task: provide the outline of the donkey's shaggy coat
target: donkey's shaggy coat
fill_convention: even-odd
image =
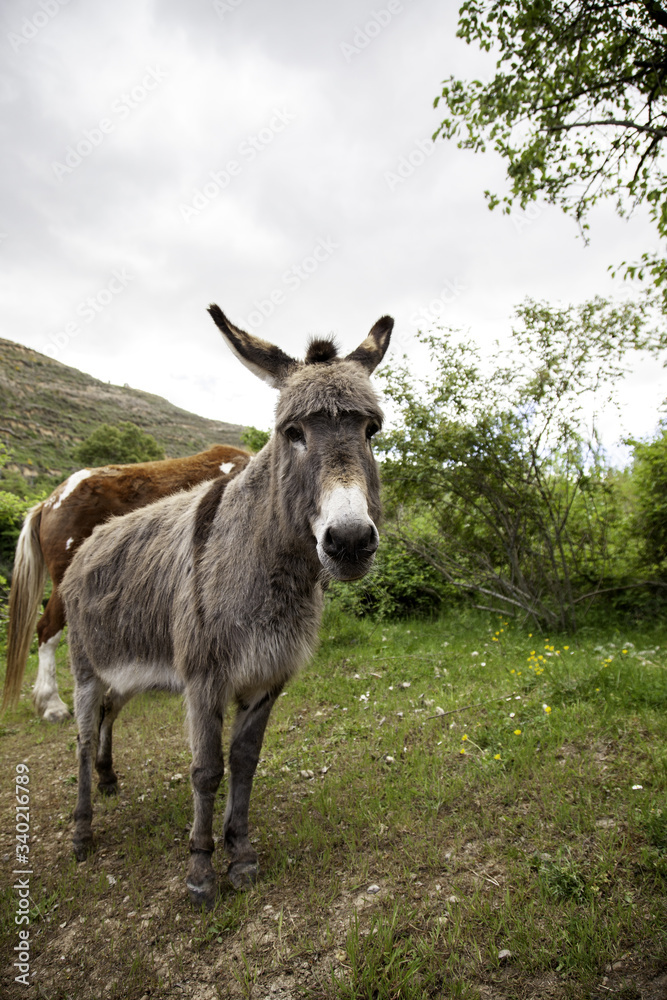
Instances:
[[[287,679],[310,657],[322,615],[322,579],[354,580],[369,571],[378,545],[379,480],[369,441],[383,419],[368,377],[384,356],[394,322],[388,317],[379,320],[359,349],[340,359],[331,341],[312,342],[305,362],[297,362],[277,348],[234,327],[215,305],[209,311],[233,351],[249,369],[280,390],[274,435],[257,457],[225,488],[218,482],[204,484],[98,527],[74,558],[61,587],[68,619],[79,738],[79,778],[74,837],[75,854],[81,859],[92,849],[92,765],[95,760],[102,790],[114,791],[117,781],[111,758],[111,726],[121,707],[134,693],[152,688],[185,691],[188,708],[194,812],[187,883],[192,901],[212,906],[217,887],[212,863],[214,798],[223,774],[221,731],[225,707],[234,700],[237,707],[229,754],[230,777],[223,843],[230,856],[229,877],[238,888],[257,877],[257,856],[248,839],[248,808],[253,777],[270,711]]]

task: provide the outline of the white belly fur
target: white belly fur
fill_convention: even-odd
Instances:
[[[157,689],[171,691],[175,693],[183,692],[183,683],[171,665],[167,663],[151,663],[137,662],[120,664],[97,671],[103,682],[122,695],[130,696],[144,691]]]

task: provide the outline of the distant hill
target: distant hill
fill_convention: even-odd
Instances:
[[[130,421],[154,436],[164,448],[167,457],[178,457],[204,450],[216,442],[239,446],[243,426],[206,419],[178,408],[161,397],[135,389],[108,384],[24,346],[0,338],[0,439],[12,454],[7,470],[11,473],[19,472],[32,483],[48,485],[52,480],[62,480],[79,466],[71,457],[71,450],[102,423],[115,424],[122,420]]]

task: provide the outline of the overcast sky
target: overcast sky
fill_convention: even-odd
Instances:
[[[463,328],[483,346],[506,335],[514,306],[528,296],[563,305],[619,290],[607,266],[636,258],[653,245],[654,233],[641,215],[625,223],[608,206],[595,212],[590,246],[578,239],[575,224],[551,207],[509,217],[487,210],[483,190],[504,191],[504,170],[494,154],[476,155],[430,139],[441,119],[432,104],[446,75],[483,76],[490,68],[484,58],[455,37],[458,4],[437,0],[347,0],[335,2],[248,0],[4,0],[0,9],[0,95],[4,173],[0,214],[1,334],[102,379],[154,392],[191,411],[231,422],[270,427],[275,395],[234,360],[205,310],[216,301],[234,322],[302,357],[308,334],[334,332],[345,351],[355,348],[378,317],[388,312],[396,318],[394,351],[414,353],[414,332],[437,321]],[[627,384],[623,428],[610,418],[607,434],[652,432],[666,387],[663,369],[646,363]]]

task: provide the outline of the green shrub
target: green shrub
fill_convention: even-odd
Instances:
[[[453,588],[448,588],[439,574],[417,555],[409,551],[392,534],[389,526],[386,532],[381,532],[381,542],[373,569],[366,577],[353,583],[332,583],[328,591],[328,600],[341,610],[359,616],[367,614],[378,617],[397,619],[418,616],[436,615],[446,601],[456,600],[457,596]]]
[[[97,467],[112,464],[128,464],[165,459],[165,451],[153,436],[143,431],[131,422],[123,421],[117,425],[103,424],[99,427],[84,441],[74,449],[72,453],[75,460],[86,466]]]

